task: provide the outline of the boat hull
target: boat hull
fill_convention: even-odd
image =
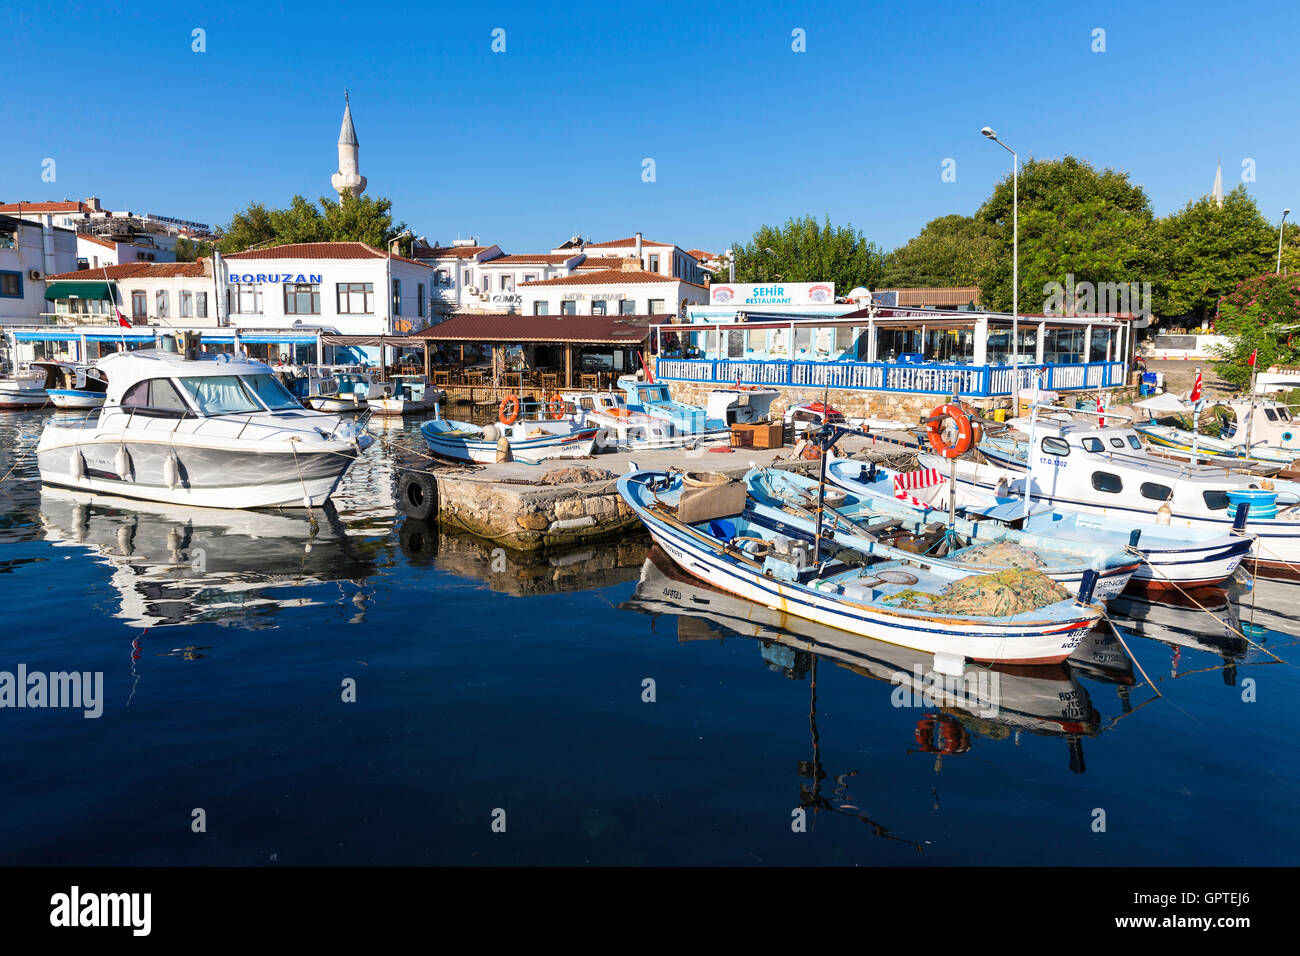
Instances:
[[[573,432],[568,435],[549,435],[535,439],[509,440],[511,458],[517,461],[534,463],[550,459],[585,457],[592,455],[601,429],[591,428]],[[497,462],[497,442],[447,436],[434,429],[424,427],[421,431],[430,450],[436,454],[457,460],[488,464]]]
[[[102,407],[105,401],[106,396],[105,392],[97,392],[67,389],[49,389],[47,393],[51,404],[58,408],[65,409],[90,409]]]
[[[205,507],[248,509],[317,506],[326,502],[357,457],[359,446],[335,441],[327,448],[297,451],[253,449],[235,450],[186,444],[182,439],[173,443],[108,436],[63,443],[47,443],[44,436],[36,455],[42,483],[54,486],[142,500]],[[126,449],[128,466],[125,477],[117,472],[119,447]],[[177,461],[174,486],[167,481],[167,461],[174,452]],[[81,455],[82,467],[73,467],[76,455]]]

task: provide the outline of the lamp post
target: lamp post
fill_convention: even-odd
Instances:
[[[1291,210],[1287,207],[1283,212],[1281,222],[1279,226],[1279,238],[1277,264],[1277,273],[1281,275],[1281,263],[1283,234],[1285,219]]]
[[[990,127],[984,127],[981,131],[982,135],[1008,150],[1013,156],[1013,328],[1012,345],[1013,367],[1013,407],[1018,417],[1020,409],[1019,396],[1019,348],[1018,325],[1018,155],[1016,151],[998,139],[996,132]]]

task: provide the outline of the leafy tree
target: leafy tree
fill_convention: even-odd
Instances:
[[[1071,274],[1075,283],[1128,283],[1152,280],[1150,243],[1153,220],[1150,203],[1142,188],[1129,182],[1127,173],[1106,169],[1099,171],[1086,162],[1068,155],[1063,160],[1026,160],[1019,178],[1019,259],[1020,307],[1022,312],[1042,312],[1048,295],[1043,288],[1052,281],[1064,285]],[[980,274],[981,302],[988,308],[1010,311],[1012,305],[1013,241],[1013,181],[1009,173],[977,212],[974,219],[993,227],[998,241],[998,253]]]
[[[1219,299],[1248,278],[1273,271],[1276,266],[1277,233],[1260,212],[1242,184],[1224,197],[1222,208],[1209,196],[1188,203],[1179,211],[1158,221],[1153,235],[1160,278],[1156,288],[1155,313],[1166,316],[1194,315],[1203,321],[1211,317]]]
[[[250,203],[246,210],[236,212],[219,245],[223,254],[242,251],[261,244],[272,245],[313,242],[342,241],[361,241],[386,250],[388,242],[407,231],[405,223],[394,224],[391,209],[391,201],[385,198],[357,197],[348,194],[340,201],[322,196],[317,206],[301,195],[295,195],[287,208],[269,210],[261,203]],[[409,255],[412,238],[407,235],[397,249],[402,255]]]
[[[970,286],[978,284],[981,276],[993,267],[1000,248],[996,227],[988,222],[965,216],[953,214],[937,218],[926,224],[919,235],[888,255],[881,281],[884,287],[923,287]]]
[[[181,237],[177,239],[175,250],[176,262],[194,262],[201,258],[211,257],[213,249],[213,244],[208,242],[196,241]]]
[[[762,225],[744,247],[734,246],[736,281],[748,283],[833,281],[837,289],[846,292],[856,286],[877,287],[883,271],[885,258],[881,249],[850,226],[831,226],[829,216],[822,225],[812,216],[790,219],[781,227]]]
[[[1244,280],[1221,301],[1215,327],[1217,332],[1228,337],[1228,344],[1214,348],[1220,359],[1215,371],[1223,378],[1240,386],[1248,385],[1251,373],[1248,361],[1253,351],[1258,350],[1256,370],[1275,365],[1292,366],[1300,364],[1300,275],[1286,276],[1270,274]]]

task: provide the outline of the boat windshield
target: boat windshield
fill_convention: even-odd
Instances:
[[[270,374],[253,374],[255,375],[189,376],[180,378],[179,382],[189,394],[202,415],[220,415],[263,411],[264,407],[273,410],[302,407]]]

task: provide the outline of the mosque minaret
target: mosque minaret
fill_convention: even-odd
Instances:
[[[331,178],[331,183],[338,194],[341,203],[345,192],[357,197],[366,189],[367,179],[359,173],[359,144],[350,111],[350,98],[345,90],[345,108],[338,146],[338,170]]]

